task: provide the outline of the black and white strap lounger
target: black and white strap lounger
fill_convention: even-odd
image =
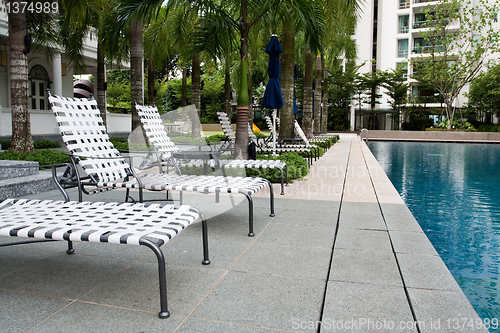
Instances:
[[[161,309],[159,313],[160,318],[168,318],[165,259],[160,247],[179,234],[189,226],[201,218],[204,258],[202,264],[209,264],[207,226],[206,220],[199,211],[187,205],[177,206],[172,205],[90,202],[72,202],[41,200],[21,200],[7,199],[0,203],[0,236],[12,237],[31,238],[31,241],[2,244],[0,246],[4,246],[51,240],[67,241],[69,246],[68,251],[69,255],[74,252],[72,242],[86,242],[137,245],[143,245],[149,247],[157,257],[158,263],[160,298]]]

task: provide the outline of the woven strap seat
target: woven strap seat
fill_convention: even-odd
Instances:
[[[257,138],[249,124],[248,131],[249,139],[257,144],[258,149],[262,152],[268,153],[272,153],[276,152],[280,153],[289,152],[298,152],[307,154],[309,167],[312,163],[312,154],[310,149],[303,146],[301,147],[280,147],[272,148],[264,146],[258,144]],[[218,117],[224,133],[234,144],[235,136],[233,129],[230,124],[230,120],[225,112],[217,112]]]
[[[260,190],[267,184],[270,189],[270,216],[274,216],[274,196],[272,184],[267,180],[260,178],[244,177],[240,178],[235,177],[194,176],[155,174],[145,174],[137,175],[134,170],[110,141],[95,99],[65,98],[49,94],[49,100],[62,136],[63,141],[70,152],[74,164],[72,172],[68,173],[73,177],[61,177],[55,180],[60,183],[59,189],[74,186],[79,188],[79,201],[82,201],[82,194],[86,185],[101,188],[126,188],[126,201],[130,198],[129,189],[138,189],[140,202],[143,202],[143,189],[150,190],[165,190],[188,191],[207,193],[237,193],[245,195],[249,204],[249,235],[253,237],[253,203],[251,195]],[[161,141],[168,153],[172,153],[177,149],[170,143],[170,139],[159,132],[155,132],[156,141]],[[79,176],[76,162],[82,167],[86,175],[85,177]],[[152,132],[151,127],[146,133]],[[67,194],[63,193],[68,200]]]
[[[209,176],[183,175],[150,174],[139,175],[138,179],[133,179],[129,181],[98,182],[96,186],[119,188],[117,187],[130,188],[137,188],[141,186],[146,189],[156,191],[172,190],[179,191],[185,191],[205,193],[241,193],[249,196],[264,188],[268,184],[267,180],[261,178],[239,177]],[[139,180],[141,184],[138,183]]]
[[[169,137],[157,108],[154,106],[144,106],[136,103],[136,108],[142,124],[145,133],[149,143],[158,155],[157,159],[161,161],[167,161],[172,160],[172,153],[180,151]],[[284,180],[283,169],[286,168],[286,181],[288,186],[288,171],[286,163],[282,161],[252,160],[251,162],[246,160],[223,160],[217,161],[212,159],[207,162],[209,167],[215,168],[219,167],[226,168],[276,168],[280,170],[281,176],[281,194],[284,195]],[[193,160],[181,164],[185,166],[196,167],[203,167],[205,162],[200,160]],[[173,166],[178,162],[172,161]]]
[[[102,202],[71,202],[43,200],[22,200],[7,199],[0,203],[0,236],[30,238],[37,240],[51,240],[68,241],[69,247],[68,253],[74,253],[72,242],[85,242],[139,245],[143,245],[152,249],[157,254],[159,275],[161,310],[158,315],[163,319],[169,316],[167,305],[165,265],[165,260],[160,247],[179,234],[189,226],[201,218],[203,225],[203,241],[204,257],[203,264],[209,264],[208,251],[208,241],[206,221],[199,211],[187,205],[177,206],[171,205],[118,203]],[[21,243],[0,244],[4,247]]]

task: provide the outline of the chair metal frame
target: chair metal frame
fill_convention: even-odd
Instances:
[[[51,95],[49,90],[49,102],[54,113],[63,141],[70,153],[72,167],[67,169],[62,176],[55,179],[62,190],[72,187],[78,187],[79,201],[82,201],[82,193],[89,194],[117,188],[126,188],[125,201],[134,200],[129,193],[132,188],[138,190],[139,202],[144,202],[143,190],[158,191],[180,191],[182,201],[182,192],[215,193],[238,193],[243,195],[247,198],[249,209],[249,236],[254,236],[253,225],[253,194],[268,186],[270,190],[270,217],[274,216],[274,196],[272,184],[264,178],[180,175],[173,175],[161,173],[155,174],[136,174],[134,169],[111,143],[99,111],[96,100],[92,97],[88,99],[69,98]],[[77,164],[84,170],[85,175],[81,176]],[[85,187],[92,187],[94,191],[87,191]]]
[[[183,165],[181,161],[176,160],[172,154],[182,152],[169,137],[156,106],[144,106],[136,103],[135,106],[142,124],[143,131],[153,149],[156,156],[156,162],[160,167],[160,172],[164,172],[162,165],[164,162],[168,166],[173,166],[178,170]],[[281,179],[281,195],[284,195],[284,175],[283,168],[286,172],[286,186],[288,186],[288,168],[285,162],[278,160],[246,160],[220,159],[216,157],[208,161],[208,166],[215,169],[222,168],[241,168],[245,169],[250,168],[275,168],[280,171]],[[184,159],[186,166],[199,167],[203,166],[203,161],[192,159],[188,160]],[[149,159],[152,156],[148,155]]]

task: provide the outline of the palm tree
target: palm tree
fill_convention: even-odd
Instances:
[[[280,109],[280,119],[279,138],[294,138],[294,121],[295,117],[294,112],[294,78],[295,50],[295,28],[291,21],[286,21],[284,24],[282,34],[281,33],[282,39],[281,43],[283,51],[281,58],[281,75],[280,82],[284,103],[284,107]]]
[[[103,35],[103,27],[105,16],[109,15],[116,3],[115,1],[94,0],[90,1],[86,0],[62,0],[60,6],[61,15],[59,19],[59,24],[61,36],[61,41],[67,52],[68,63],[72,64],[77,74],[81,73],[85,73],[86,70],[83,58],[83,49],[86,38],[89,34],[98,35],[97,50],[96,97],[101,116],[106,127],[106,106],[107,108],[106,95],[105,76],[106,68],[105,63],[107,54],[105,45],[99,35]]]
[[[317,44],[321,36],[319,32],[320,28],[314,14],[312,1],[300,0],[291,1],[269,0],[262,1],[252,0],[231,1],[222,3],[198,0],[189,2],[192,8],[203,15],[203,21],[216,22],[217,29],[216,34],[219,40],[231,36],[232,31],[236,31],[240,38],[240,85],[238,91],[238,107],[236,141],[236,156],[247,158],[248,135],[247,130],[248,113],[250,101],[248,91],[248,65],[249,33],[258,22],[267,19],[266,15],[273,11],[281,12],[283,17],[288,17],[289,8],[307,24],[309,37]],[[150,19],[164,1],[158,0],[126,0],[123,7],[123,14],[119,16],[119,21],[134,18]],[[170,0],[167,4],[168,9],[186,2],[179,0]]]
[[[304,79],[304,90],[303,111],[302,126],[304,133],[307,137],[313,137],[313,106],[312,104],[313,100],[312,84],[313,86],[312,65],[312,55],[308,41],[306,44]]]
[[[318,54],[316,57],[314,72],[314,87],[313,91],[314,97],[314,111],[313,128],[313,132],[319,133],[322,119],[322,83],[321,85],[322,77],[322,67],[321,54]]]
[[[27,34],[27,31],[33,32],[33,44],[35,48],[38,46],[47,46],[49,52],[57,39],[57,35],[55,27],[55,13],[51,12],[47,13],[41,13],[19,10],[9,10],[8,15],[10,61],[9,65],[10,71],[11,108],[12,126],[11,150],[18,152],[31,152],[34,150],[31,132],[28,91],[28,70],[27,55],[30,51],[31,41],[31,34]],[[21,1],[12,0],[9,4],[11,9],[16,8],[23,8]]]
[[[10,10],[8,14],[9,32],[10,62],[11,101],[12,129],[11,149],[17,152],[34,151],[31,132],[29,106],[28,99],[28,76],[27,49],[25,44],[26,26],[26,12]],[[12,9],[16,2],[20,9],[20,1],[10,1]]]

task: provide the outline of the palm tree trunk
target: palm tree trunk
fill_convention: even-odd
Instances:
[[[236,128],[236,138],[235,147],[234,158],[248,159],[248,153],[247,149],[248,145],[248,106],[249,102],[248,87],[248,60],[244,58],[241,61],[240,91],[238,95],[237,117]]]
[[[181,106],[183,107],[187,106],[187,71],[186,67],[183,67],[182,70],[182,77],[181,96]]]
[[[193,54],[193,60],[192,67],[193,65],[192,74],[192,79],[191,94],[192,104],[194,104],[196,108],[198,116],[198,119],[201,119],[201,76],[200,61],[200,57],[199,53]],[[192,118],[192,137],[200,137],[201,130],[199,126],[199,122]]]
[[[132,131],[136,128],[141,126],[141,122],[136,110],[135,107],[134,101],[142,105],[144,102],[144,77],[143,58],[142,35],[142,23],[135,21],[131,23],[130,34],[130,56],[131,88],[132,121]]]
[[[328,113],[329,105],[328,101],[329,97],[328,90],[328,73],[329,67],[325,65],[323,75],[323,85],[322,110],[321,132],[322,134],[326,134],[328,129]]]
[[[224,94],[224,109],[230,120],[232,115],[231,105],[232,101],[231,100],[231,80],[230,73],[231,63],[231,59],[230,54],[226,55],[225,64],[225,73]]]
[[[24,41],[24,37],[26,33],[26,14],[20,11],[18,13],[8,12],[9,28],[10,65],[11,99],[12,131],[11,146],[11,150],[18,152],[30,152],[34,151],[31,133],[28,93],[28,67],[27,58],[23,51],[25,48]],[[15,1],[11,1],[11,8],[12,8]]]
[[[106,94],[106,79],[105,64],[105,60],[102,54],[102,46],[100,41],[98,41],[97,60],[97,94],[96,92],[98,106],[102,118],[105,126],[106,126],[106,113],[107,109]]]
[[[290,24],[287,24],[282,34],[282,46],[283,52],[281,58],[281,86],[284,103],[284,107],[280,109],[280,121],[279,138],[294,138],[294,97],[293,90],[294,82],[293,78],[294,70],[294,54],[295,46],[294,42],[295,36],[295,32],[293,28]]]
[[[148,105],[151,106],[155,104],[155,94],[156,96],[155,90],[155,86],[154,67],[154,63],[152,58],[151,56],[148,60]]]
[[[252,74],[251,69],[248,73],[248,94],[249,98],[248,113],[248,123],[253,130],[253,121],[254,117],[253,102],[252,104],[253,98],[252,79]]]
[[[313,101],[312,86],[313,81],[312,72],[312,55],[309,47],[309,43],[307,41],[306,48],[305,60],[304,83],[304,90],[303,111],[302,128],[304,133],[308,138],[313,136],[312,101]]]
[[[318,54],[316,58],[315,67],[315,75],[314,79],[315,83],[314,98],[314,120],[313,133],[319,133],[321,128],[322,114],[322,108],[321,103],[322,91],[321,78],[322,80],[321,69],[322,66],[321,61],[321,55]]]
[[[248,159],[248,111],[249,107],[248,80],[248,43],[247,20],[248,10],[246,1],[241,1],[241,11],[242,15],[240,23],[241,44],[240,45],[240,60],[241,58],[240,67],[241,72],[240,81],[240,85],[238,95],[237,119],[235,147],[234,154],[236,158]]]

